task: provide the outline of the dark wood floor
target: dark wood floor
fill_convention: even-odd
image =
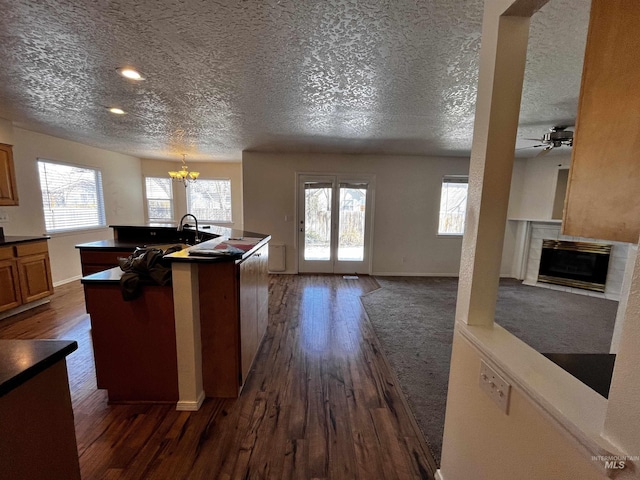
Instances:
[[[207,399],[198,412],[177,412],[172,405],[107,405],[105,392],[96,389],[89,320],[85,313],[82,286],[77,281],[57,288],[49,305],[0,321],[0,338],[60,338],[77,340],[80,348],[67,358],[82,475],[83,479],[357,479],[397,479],[432,478],[435,466],[390,370],[359,300],[359,296],[378,287],[374,279],[368,277],[352,280],[338,276],[280,275],[270,277],[270,324],[252,374],[239,400]]]

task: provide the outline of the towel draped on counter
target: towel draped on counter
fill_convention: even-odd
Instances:
[[[138,246],[135,250],[128,258],[118,258],[120,268],[125,272],[120,279],[120,284],[123,300],[128,301],[134,300],[142,294],[142,285],[156,285],[167,286],[171,285],[172,278],[171,273],[171,262],[163,256],[182,250],[181,246],[177,245],[164,250],[159,248],[149,247],[142,248]]]

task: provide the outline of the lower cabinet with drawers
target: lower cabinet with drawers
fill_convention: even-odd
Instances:
[[[0,313],[43,299],[53,294],[53,287],[47,241],[46,239],[39,239],[31,241],[20,241],[12,244],[7,238],[0,246]]]

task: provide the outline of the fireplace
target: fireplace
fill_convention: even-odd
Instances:
[[[596,243],[549,240],[543,240],[541,257],[538,277],[538,281],[548,283],[580,288],[604,293],[612,245]]]

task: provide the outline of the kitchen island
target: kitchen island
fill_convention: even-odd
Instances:
[[[113,268],[83,277],[87,310],[91,317],[98,387],[107,389],[111,402],[177,402],[178,410],[197,410],[205,397],[238,397],[245,382],[267,326],[268,316],[268,235],[216,227],[205,241],[164,257],[171,262],[172,286],[145,285],[139,298],[129,302],[123,301],[120,289],[121,269]],[[151,245],[142,234],[138,242],[130,238],[109,240],[110,248],[123,248],[124,242]],[[100,253],[100,245],[82,244],[79,248]],[[166,246],[171,244],[167,238],[159,239]],[[144,227],[135,227],[145,234]]]
[[[25,479],[42,480],[55,478],[74,480],[80,480],[80,473],[72,407],[66,365],[66,357],[77,349],[77,342],[65,340],[0,340],[0,477],[8,479]]]

